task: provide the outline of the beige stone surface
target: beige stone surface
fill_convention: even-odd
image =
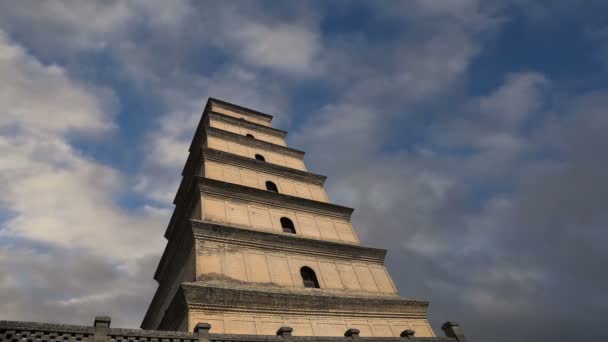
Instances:
[[[252,251],[246,251],[244,253],[247,270],[247,275],[248,281],[259,283],[270,283],[271,281],[267,256],[265,253],[260,253]]]
[[[403,330],[410,329],[417,331],[415,337],[431,337],[435,336],[428,322],[424,319],[400,318],[372,318],[329,316],[325,316],[321,313],[315,316],[287,314],[276,315],[278,314],[228,313],[207,312],[200,310],[191,310],[188,315],[190,332],[197,323],[211,323],[210,333],[244,334],[275,335],[280,326],[289,326],[293,328],[293,336],[344,336],[344,332],[348,329],[353,328],[359,329],[361,337],[398,337]]]
[[[196,275],[205,274],[223,274],[222,267],[222,263],[220,251],[219,247],[215,248],[211,246],[209,246],[203,250],[198,250],[198,256],[196,260]]]
[[[337,270],[337,262],[328,262],[320,261],[319,263],[320,271],[320,275],[322,278],[325,288],[336,289],[342,289],[346,288],[346,287],[341,278]]]
[[[370,270],[377,287],[380,289],[380,292],[391,291],[388,289],[391,289],[396,292],[397,292],[396,286],[394,284],[385,267],[370,267]]]
[[[341,279],[342,283],[346,289],[357,290],[361,290],[362,288],[357,277],[354,269],[352,264],[339,262],[335,265]]]
[[[281,217],[288,217],[295,225],[296,235],[308,238],[335,241],[358,245],[359,241],[350,223],[344,219],[325,215],[289,209],[271,205],[242,202],[236,199],[232,199],[206,195],[202,199],[202,220],[238,226],[255,230],[268,231],[284,234],[280,222]]]
[[[271,285],[292,288],[305,288],[299,271],[304,265],[314,270],[321,289],[339,291],[345,294],[362,294],[366,292],[370,294],[397,294],[396,289],[382,264],[322,256],[307,255],[247,247],[219,242],[202,240],[197,241],[197,256],[196,261],[197,279],[212,277],[214,279],[228,282],[249,283],[253,286]]]
[[[264,157],[266,162],[300,170],[306,171],[306,168],[302,159],[290,155],[278,153],[276,152],[260,148],[247,146],[233,141],[228,141],[215,137],[208,136],[207,141],[207,146],[210,148],[234,154],[251,158],[255,158],[256,153]]]
[[[245,264],[244,257],[242,250],[233,250],[229,248],[221,248],[220,253],[222,269],[222,275],[226,278],[239,281],[249,281],[247,273]],[[206,267],[203,263],[203,269]]]
[[[280,193],[327,203],[328,199],[324,189],[319,185],[307,183],[268,173],[232,165],[223,164],[218,162],[210,161],[206,161],[204,166],[205,168],[205,176],[208,178],[260,189],[266,190],[266,182],[271,181],[276,185]]]
[[[433,334],[432,329],[429,324],[425,324],[422,322],[413,322],[415,323],[411,324],[411,329],[415,331],[416,331],[416,336],[430,336]]]
[[[237,134],[246,136],[247,134],[251,134],[256,139],[283,146],[286,146],[286,142],[283,138],[244,127],[229,123],[213,119],[210,119],[210,126],[216,128],[231,132]]]
[[[212,111],[240,119],[244,119],[244,120],[262,125],[270,127],[271,125],[270,121],[264,120],[264,119],[249,115],[242,114],[227,108],[222,107],[217,105],[212,105]]]
[[[271,278],[271,283],[278,285],[292,287],[294,282],[291,273],[289,266],[288,261],[283,255],[279,254],[274,254],[269,253],[267,256],[267,262],[269,271]]]

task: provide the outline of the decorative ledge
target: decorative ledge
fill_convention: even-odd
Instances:
[[[312,289],[306,293],[290,290],[271,290],[257,291],[227,284],[211,286],[200,282],[181,283],[181,290],[188,307],[208,310],[260,312],[277,313],[308,314],[312,315],[327,314],[338,316],[350,316],[363,315],[367,317],[392,317],[415,318],[426,318],[429,303],[425,301],[397,298],[353,296],[338,296],[334,294]]]
[[[193,232],[197,240],[215,240],[225,242],[230,242],[236,244],[240,242],[249,246],[254,246],[261,249],[268,249],[285,251],[311,255],[320,255],[328,257],[360,260],[377,263],[383,265],[387,250],[342,243],[301,237],[290,234],[280,234],[240,228],[212,223],[196,220],[190,220],[190,224]]]
[[[202,177],[198,177],[198,184],[200,192],[220,195],[224,197],[240,199],[255,202],[261,202],[274,205],[321,213],[346,219],[350,219],[354,209],[334,204],[306,199],[245,186],[225,182]]]
[[[325,176],[312,173],[282,166],[241,156],[226,152],[204,147],[202,150],[202,155],[205,160],[212,160],[258,170],[268,173],[274,174],[288,178],[300,180],[301,181],[318,185],[323,185],[327,177]]]
[[[204,127],[205,130],[208,136],[217,137],[227,140],[240,143],[244,145],[255,147],[279,153],[296,157],[301,159],[305,156],[305,152],[287,147],[263,141],[256,139],[252,139],[248,137],[219,129],[211,127]]]

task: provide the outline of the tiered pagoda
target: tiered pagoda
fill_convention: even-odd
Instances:
[[[189,155],[182,173],[183,177],[174,201],[175,209],[165,234],[168,243],[154,276],[159,285],[141,325],[142,329],[185,331],[192,332],[199,323],[210,323],[210,333],[222,334],[274,335],[283,327],[291,327],[294,336],[344,336],[345,331],[359,331],[362,337],[397,337],[405,331],[415,331],[415,337],[435,336],[427,320],[428,302],[401,298],[385,266],[386,250],[362,246],[351,223],[353,209],[330,203],[324,188],[325,176],[308,172],[304,160],[304,152],[288,147],[285,141],[286,132],[271,126],[272,116],[250,109],[211,98],[207,103],[189,150]]]

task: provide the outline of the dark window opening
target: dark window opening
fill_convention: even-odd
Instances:
[[[266,181],[266,190],[273,192],[279,193],[277,192],[279,192],[277,187],[276,184],[270,181]]]
[[[300,271],[303,281],[304,287],[309,288],[320,288],[315,272],[310,268],[306,266],[303,266]]]
[[[265,159],[262,155],[258,154],[256,154],[255,157],[256,160],[265,161]]]
[[[280,220],[281,225],[283,230],[283,232],[288,233],[294,234],[296,233],[294,224],[293,223],[290,219],[286,217],[282,217]]]
[[[248,134],[245,135],[250,138],[255,138],[253,135],[248,133]]]

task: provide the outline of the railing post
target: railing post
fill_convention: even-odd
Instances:
[[[344,334],[345,337],[350,337],[353,341],[357,341],[359,340],[360,330],[359,330],[355,328],[349,328]]]
[[[463,330],[459,325],[458,323],[452,322],[447,322],[442,325],[442,329],[446,335],[446,336],[454,338],[459,342],[466,342],[466,338],[465,338]]]
[[[211,326],[209,323],[197,323],[194,329],[194,333],[198,336],[198,342],[209,342],[209,333]]]
[[[94,322],[94,336],[93,341],[96,342],[105,342],[106,337],[110,328],[111,318],[112,317],[106,316],[96,316]]]
[[[276,334],[279,336],[283,337],[286,341],[290,341],[293,339],[292,336],[293,329],[291,327],[283,326],[278,329]]]
[[[400,337],[407,340],[411,340],[414,336],[415,335],[415,331],[410,329],[407,329],[402,332],[401,331]]]

